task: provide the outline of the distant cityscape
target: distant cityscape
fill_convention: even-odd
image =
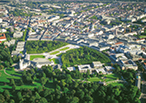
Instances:
[[[128,103],[141,103],[145,103],[146,97],[146,89],[144,89],[146,83],[145,79],[146,61],[146,3],[138,2],[122,2],[103,3],[85,2],[81,3],[75,2],[66,3],[28,2],[23,0],[19,3],[20,0],[15,1],[8,3],[0,5],[0,45],[5,48],[9,48],[10,52],[4,51],[10,54],[10,58],[12,58],[13,62],[9,67],[4,59],[5,58],[2,52],[2,48],[0,50],[0,65],[3,65],[5,75],[13,76],[6,71],[10,67],[16,72],[31,71],[32,68],[37,68],[47,75],[44,68],[48,66],[52,72],[58,73],[62,72],[62,75],[69,72],[69,74],[78,72],[85,78],[80,81],[89,83],[96,82],[105,86],[112,84],[117,83],[115,86],[120,84],[133,85],[137,86],[137,90],[141,92],[140,96],[137,91],[137,96],[135,96],[136,100]],[[54,74],[51,74],[53,79],[47,78],[49,79],[56,83]],[[34,73],[31,77],[33,79],[36,74],[38,79],[40,75]],[[72,81],[76,82],[75,78],[71,75]],[[116,103],[123,103],[117,96],[119,102],[113,102]],[[98,79],[92,80],[95,76],[96,74]],[[17,62],[14,62],[14,58],[18,58]],[[23,82],[25,82],[24,75],[22,75]],[[108,77],[108,75],[114,75],[112,78]],[[3,91],[1,85],[0,86],[0,92]],[[73,103],[84,102],[80,100]],[[60,81],[57,77],[59,82],[63,82],[61,77]],[[65,87],[71,88],[67,84]],[[96,102],[91,100],[91,103],[95,103]],[[60,89],[63,95],[64,91]],[[69,85],[73,82],[68,82]],[[61,72],[57,72],[56,69],[60,71]],[[61,84],[58,83],[56,87]],[[58,99],[59,101],[64,99]],[[30,73],[25,73],[28,75]],[[104,103],[100,101],[99,103]],[[105,103],[110,103],[106,101]],[[81,79],[79,75],[79,79]],[[87,77],[83,76],[87,75]],[[46,76],[43,77],[48,78]],[[52,101],[49,99],[51,103]],[[22,99],[18,100],[21,101]]]

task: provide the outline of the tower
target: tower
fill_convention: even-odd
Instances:
[[[137,84],[135,84],[138,88],[140,91],[141,82],[141,78],[140,73],[137,73],[136,75],[136,79],[135,83]]]
[[[22,69],[23,69],[23,60],[20,59],[19,62],[19,68]]]

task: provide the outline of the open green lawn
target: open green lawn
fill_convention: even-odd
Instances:
[[[69,47],[66,47],[61,49],[59,50],[62,51],[69,49]]]
[[[18,72],[14,70],[10,69],[6,69],[6,73],[7,73],[14,76],[21,76],[22,74],[22,72]]]
[[[121,76],[117,74],[109,74],[104,76],[107,78],[111,78],[115,80],[118,78],[121,79]]]
[[[59,60],[54,58],[52,59],[47,59],[51,61],[52,60],[53,60],[55,64],[59,64]]]
[[[109,75],[105,75],[102,77],[93,77],[89,79],[88,80],[88,81],[93,82],[102,81],[100,82],[104,81],[107,82],[115,80],[117,80],[117,78],[121,79],[121,77],[117,74],[107,74]]]
[[[22,77],[18,76],[10,76],[5,74],[3,70],[1,71],[0,72],[0,82],[4,82],[9,83],[9,81],[11,78],[16,79],[20,79]],[[7,71],[6,70],[6,72],[7,72]]]
[[[108,84],[109,85],[117,86],[121,86],[124,87],[124,84],[119,82],[114,83]]]
[[[102,83],[103,80],[101,78],[97,77],[93,77],[87,80],[91,82],[101,81]]]
[[[35,58],[45,58],[45,56],[43,55],[30,55],[30,60],[33,60]]]
[[[50,53],[50,55],[54,55],[58,53],[59,53],[59,51],[55,51],[55,52]]]
[[[146,38],[146,35],[140,35],[139,38]]]
[[[61,54],[55,55],[58,56],[62,56],[63,53],[59,53]]]

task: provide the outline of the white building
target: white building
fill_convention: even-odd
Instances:
[[[75,69],[75,67],[68,67],[66,68],[70,71],[74,71]]]
[[[81,73],[86,73],[88,69],[90,72],[91,73],[92,73],[92,69],[91,69],[90,65],[86,64],[88,65],[78,65],[78,68]]]
[[[0,19],[0,23],[3,21],[1,17]]]
[[[21,38],[23,36],[23,32],[18,32],[18,31],[14,33],[13,36],[15,38]]]

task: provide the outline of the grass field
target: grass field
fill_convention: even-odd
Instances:
[[[6,69],[6,73],[7,73],[13,76],[18,76],[18,77],[22,75],[22,72],[18,72],[11,69]]]
[[[50,53],[50,55],[54,55],[58,53],[59,53],[59,51],[55,51],[55,52]]]
[[[61,54],[59,54],[55,56],[60,56],[64,53],[59,53]]]
[[[93,77],[87,80],[91,82],[101,81],[102,83],[103,80],[101,78],[97,77]]]
[[[62,51],[69,49],[69,47],[66,47],[61,49],[59,50]]]
[[[54,58],[52,59],[47,59],[51,61],[52,60],[53,60],[55,64],[59,64],[59,60]]]
[[[35,58],[45,58],[45,56],[43,55],[30,55],[30,60],[33,60]]]
[[[18,76],[10,76],[5,74],[3,69],[1,72],[0,70],[0,82],[4,82],[9,83],[9,81],[11,78],[16,79],[20,79],[22,77]]]
[[[139,38],[146,38],[146,35],[140,35]]]
[[[107,84],[109,85],[118,86],[122,86],[123,88],[124,84],[122,83],[117,82],[115,83]]]
[[[122,78],[117,74],[107,74],[109,75],[105,75],[102,77],[93,77],[89,79],[88,80],[88,81],[93,82],[101,81],[102,83],[103,81],[107,82],[115,80],[117,80],[117,78],[120,79]]]

